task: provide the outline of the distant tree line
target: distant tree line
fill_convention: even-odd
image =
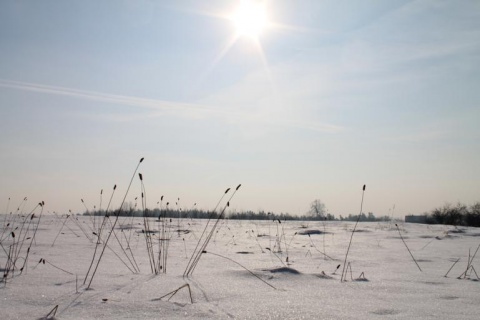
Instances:
[[[310,205],[309,213],[310,217],[306,217],[305,221],[306,220],[329,220],[352,221],[366,221],[370,222],[381,221],[390,221],[390,217],[386,216],[379,217],[377,218],[371,211],[366,216],[363,212],[359,215],[355,215],[349,214],[346,218],[341,215],[338,220],[335,216],[329,213],[324,203],[319,199],[315,199]]]
[[[205,219],[217,219],[220,213],[212,211],[208,211],[196,209],[188,210],[161,209],[155,208],[156,209],[139,210],[130,208],[129,210],[122,209],[120,210],[109,211],[108,215],[112,216],[117,215],[121,216],[138,217],[172,218]],[[285,220],[325,220],[306,215],[298,216],[285,213],[276,214],[272,212],[258,211],[260,212],[248,211],[241,212],[229,212],[224,215],[225,218],[239,220],[278,220],[276,219]],[[83,213],[83,215],[105,216],[106,212],[104,210],[98,211],[91,211]]]
[[[351,215],[337,219],[334,215],[328,213],[324,215],[313,215],[309,213],[302,215],[292,215],[288,213],[277,213],[261,211],[257,212],[251,211],[244,211],[240,212],[230,212],[225,214],[225,218],[236,220],[279,220],[284,221],[288,220],[303,221],[356,221],[359,215]],[[109,211],[108,215],[113,216],[115,215],[133,217],[175,218],[188,219],[213,219],[218,218],[219,213],[217,212],[196,209],[188,210],[162,209],[157,208],[153,209],[139,210],[132,207],[131,208],[119,209],[113,211]],[[371,212],[366,215],[362,213],[360,217],[360,221],[388,221],[389,217],[382,217],[378,218]],[[92,211],[84,212],[83,215],[105,216],[106,212],[103,210],[98,210],[96,211]]]
[[[150,209],[140,210],[132,208],[124,209],[123,208],[106,212],[105,210],[100,210],[84,212],[83,215],[105,216],[107,214],[110,216],[114,216],[143,217],[182,218],[206,219],[211,218],[218,218],[218,213],[211,211],[199,210],[195,209],[189,210],[163,209],[156,208],[154,209]]]
[[[354,215],[350,214],[346,217],[342,217],[342,215],[340,215],[339,220],[342,221],[362,221],[371,222],[386,221],[390,221],[391,219],[390,217],[385,215],[385,216],[376,217],[372,212],[369,212],[366,216],[365,213],[360,214],[360,218],[359,219],[359,215]]]
[[[240,220],[284,220],[311,221],[364,221],[368,222],[387,221],[392,219],[388,216],[384,216],[376,217],[372,212],[355,215],[350,214],[345,217],[341,215],[337,218],[332,214],[328,213],[323,203],[319,200],[314,200],[311,205],[309,212],[303,215],[292,215],[288,213],[277,213],[261,211],[257,212],[252,211],[232,212],[225,213],[225,218]],[[480,201],[470,206],[459,203],[455,205],[447,204],[441,207],[436,208],[429,212],[424,214],[425,222],[429,224],[443,224],[480,227]],[[129,204],[120,209],[109,211],[109,215],[129,216],[140,217],[152,217],[206,219],[216,219],[220,213],[212,211],[197,209],[184,210],[167,208],[161,209],[157,208],[153,209],[139,210],[133,205]],[[107,213],[103,210],[83,212],[84,215],[104,216]]]
[[[470,206],[459,203],[455,204],[457,205],[445,204],[444,206],[433,209],[431,212],[425,214],[426,218],[426,223],[431,224],[439,224],[458,225],[465,226],[480,227],[480,201]]]
[[[251,211],[247,211],[243,212],[237,212],[229,213],[227,217],[230,219],[245,220],[283,220],[283,221],[287,220],[306,221],[322,221],[327,220],[326,217],[317,216],[313,216],[308,214],[304,215],[292,215],[288,213],[282,213],[278,214],[271,212],[267,212],[261,211],[257,212]],[[334,220],[333,216],[329,215],[330,220]]]

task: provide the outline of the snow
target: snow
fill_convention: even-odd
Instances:
[[[71,218],[43,215],[28,258],[27,266],[21,275],[18,270],[0,285],[0,306],[3,319],[38,319],[46,316],[58,304],[55,319],[224,319],[228,318],[249,319],[464,319],[478,319],[480,288],[474,269],[480,270],[479,256],[472,261],[473,268],[463,279],[457,279],[465,270],[480,243],[480,231],[476,228],[458,228],[451,226],[435,226],[399,223],[398,228],[393,223],[359,223],[348,256],[351,269],[347,268],[346,281],[340,282],[343,263],[354,224],[349,222],[247,221],[221,220],[192,275],[184,279],[183,274],[205,226],[206,220],[174,219],[170,227],[167,272],[156,275],[151,273],[144,235],[142,217],[128,220],[121,217],[115,231],[119,241],[111,237],[104,255],[89,290],[83,282],[95,250],[95,240],[90,241],[79,226],[90,236],[91,217],[75,216],[76,224]],[[17,226],[15,242],[19,240],[22,219],[18,218],[8,227],[3,222],[0,257],[0,266],[3,272],[7,264],[7,254],[14,238],[8,233]],[[129,264],[120,247],[120,241],[125,249],[130,235],[130,247],[140,269],[140,273],[133,273],[120,261],[113,251]],[[30,240],[26,240],[19,252],[17,265],[22,266]],[[153,233],[154,252],[157,259],[158,233]],[[399,235],[399,229],[405,242],[422,271],[416,265]],[[161,297],[183,286],[171,299]],[[159,223],[150,218],[151,229],[158,228]],[[32,236],[34,230],[31,226],[26,237]],[[2,215],[0,223],[11,218]],[[192,289],[192,304],[188,288]],[[443,277],[453,265],[447,277]]]

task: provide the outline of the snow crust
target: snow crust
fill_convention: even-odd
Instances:
[[[28,262],[22,273],[18,270],[0,285],[0,307],[2,319],[42,319],[57,305],[56,319],[325,319],[478,319],[479,312],[480,284],[474,271],[480,270],[480,257],[472,258],[480,243],[480,230],[473,228],[461,228],[415,224],[374,223],[359,223],[353,237],[347,263],[346,281],[340,282],[343,264],[354,223],[340,222],[242,221],[221,220],[191,277],[185,278],[183,274],[207,221],[203,220],[182,219],[169,225],[169,243],[166,273],[152,274],[146,249],[143,218],[121,219],[115,231],[120,241],[111,239],[89,290],[83,282],[94,253],[95,241],[90,241],[79,226],[88,231],[92,224],[91,217],[77,216],[78,225],[69,219],[62,228],[66,217],[43,216],[29,254]],[[126,238],[122,234],[130,234],[130,247],[140,269],[140,273],[132,273],[116,255],[127,261],[118,242],[127,247]],[[3,273],[7,265],[7,255],[14,240],[8,235],[12,228],[3,225],[0,258],[0,267]],[[183,287],[170,299],[161,297],[187,284],[190,288],[193,300],[191,304],[188,286]],[[22,265],[26,254],[27,243],[20,250],[17,265]],[[158,233],[153,233],[154,252],[157,252]],[[417,267],[400,236],[399,229],[405,242],[419,266]],[[155,231],[160,224],[151,218],[150,227]],[[465,274],[469,260],[472,268]]]

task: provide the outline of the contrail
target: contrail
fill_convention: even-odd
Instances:
[[[0,87],[43,93],[48,94],[67,96],[97,101],[122,104],[125,105],[141,107],[146,109],[163,110],[175,110],[182,109],[192,111],[215,112],[221,112],[220,110],[200,105],[167,101],[128,96],[109,94],[102,93],[91,91],[81,90],[64,87],[38,84],[34,83],[22,82],[0,79]]]
[[[242,112],[237,109],[233,110],[228,107],[223,108],[206,106],[199,104],[177,102],[128,96],[103,93],[92,91],[82,90],[58,86],[45,85],[41,84],[0,79],[0,87],[47,94],[65,96],[95,101],[120,104],[147,109],[160,111],[181,112],[186,112],[190,116],[194,117],[203,114],[215,115],[227,118],[231,122],[256,122],[262,124],[290,127],[330,133],[336,133],[344,130],[343,127],[326,123],[299,120],[299,121],[284,119],[271,119],[253,114]]]

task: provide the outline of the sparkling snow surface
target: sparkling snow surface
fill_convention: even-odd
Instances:
[[[62,228],[66,218],[44,215],[41,219],[23,274],[17,269],[0,286],[0,313],[2,319],[39,319],[45,317],[58,304],[55,319],[167,319],[182,318],[207,319],[480,319],[480,285],[475,272],[480,272],[480,252],[473,260],[468,273],[460,279],[480,243],[480,229],[399,223],[398,228],[422,271],[416,265],[402,240],[394,223],[359,223],[348,255],[346,281],[340,281],[344,261],[354,222],[337,222],[243,221],[221,220],[191,277],[182,276],[206,224],[207,220],[173,219],[167,226],[169,243],[166,273],[152,275],[146,248],[143,219],[120,218],[115,230],[118,240],[112,235],[89,291],[83,282],[94,253],[96,240],[89,241],[85,233],[92,237],[92,218],[82,216],[70,217]],[[7,266],[7,256],[13,243],[25,238],[23,246],[15,245],[19,253],[16,263],[17,268],[22,267],[33,232],[33,224],[26,233],[27,224],[22,228],[21,217],[8,227],[4,226],[5,216],[0,214],[1,231],[0,266],[2,274]],[[132,273],[127,266],[132,267],[119,244],[126,248],[129,238],[131,251],[140,269],[140,273]],[[168,297],[160,298],[186,284],[190,286],[193,300],[191,304],[188,287],[181,288],[168,302]],[[154,255],[158,258],[158,233],[152,233]],[[150,229],[157,231],[160,223],[150,218]],[[248,269],[271,286],[252,275],[242,266]],[[16,230],[17,237],[12,239],[12,225]],[[104,234],[112,227],[108,221]]]

